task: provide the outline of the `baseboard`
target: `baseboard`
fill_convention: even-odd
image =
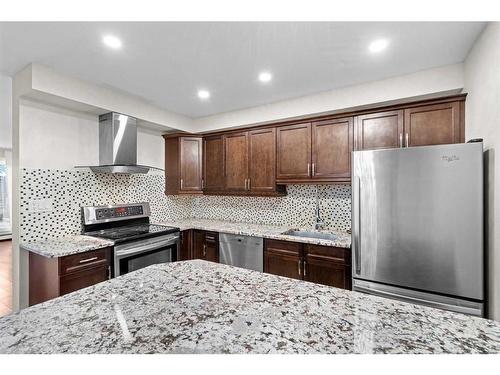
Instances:
[[[10,240],[12,239],[12,235],[10,234],[6,235],[0,235],[0,241],[6,240]]]

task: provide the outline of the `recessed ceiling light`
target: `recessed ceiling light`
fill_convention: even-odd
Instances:
[[[271,81],[272,79],[272,74],[269,72],[261,72],[258,77],[260,82],[266,83]]]
[[[122,41],[118,38],[112,35],[105,35],[102,40],[105,45],[109,47],[114,49],[118,49],[122,47]]]
[[[201,89],[203,90],[199,90],[197,94],[199,98],[205,100],[209,98],[210,98],[210,92],[207,90]]]
[[[369,51],[373,53],[377,53],[382,51],[387,48],[388,44],[389,44],[388,40],[384,39],[380,39],[373,41],[369,46]]]

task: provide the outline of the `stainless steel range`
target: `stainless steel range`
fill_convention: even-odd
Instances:
[[[90,207],[82,207],[83,234],[114,241],[114,277],[154,264],[170,262],[177,260],[180,247],[180,233],[179,228],[160,225],[150,224],[150,207],[148,202]]]

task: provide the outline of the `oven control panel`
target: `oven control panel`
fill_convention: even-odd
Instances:
[[[104,223],[123,220],[128,220],[132,219],[149,217],[151,213],[150,207],[148,202],[143,202],[141,203],[137,203],[123,204],[104,206],[82,207],[83,224],[88,225]]]
[[[116,207],[110,208],[99,208],[95,210],[97,220],[101,220],[117,218],[121,218],[135,216],[140,216],[144,214],[143,208],[140,204],[139,206]]]

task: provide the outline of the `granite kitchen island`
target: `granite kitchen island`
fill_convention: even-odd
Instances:
[[[500,352],[500,323],[488,320],[390,300],[358,293],[198,260],[151,266],[23,310],[18,313],[0,319],[0,353],[496,353]]]

